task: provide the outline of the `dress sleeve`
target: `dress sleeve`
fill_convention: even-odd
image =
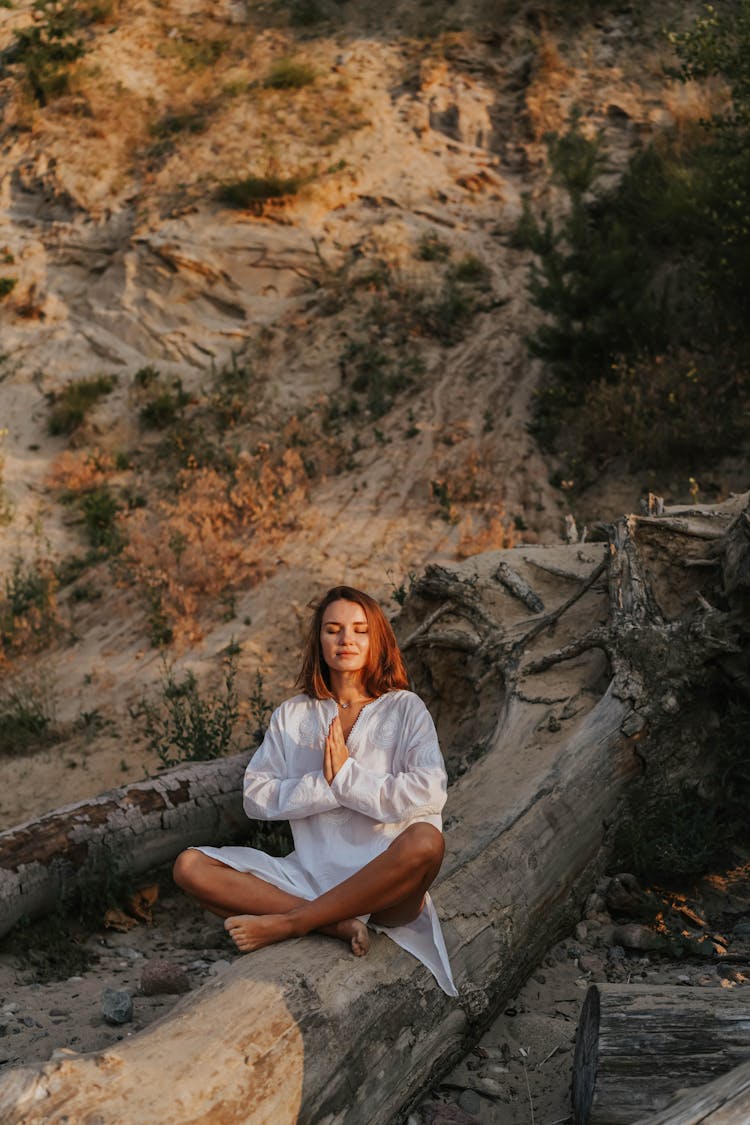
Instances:
[[[297,776],[289,776],[284,746],[285,732],[282,706],[273,714],[263,741],[246,768],[243,790],[243,808],[249,817],[262,820],[295,820],[339,807],[339,802],[324,777],[322,769]]]
[[[403,718],[401,737],[403,750],[395,755],[402,765],[398,772],[382,774],[369,770],[349,756],[337,773],[330,787],[341,805],[360,812],[382,823],[395,823],[421,816],[439,815],[446,801],[447,778],[434,724],[424,704],[416,696],[412,696]]]

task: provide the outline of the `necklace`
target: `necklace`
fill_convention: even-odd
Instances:
[[[353,704],[360,702],[366,702],[368,697],[359,697],[344,703],[336,699],[337,704],[342,710],[346,710],[350,708]]]

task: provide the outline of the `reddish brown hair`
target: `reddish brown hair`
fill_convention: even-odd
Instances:
[[[368,625],[369,647],[367,664],[362,672],[362,686],[368,695],[377,697],[389,691],[408,688],[408,680],[402,657],[391,626],[377,602],[367,594],[354,588],[342,585],[331,588],[318,603],[310,603],[314,611],[303,653],[303,663],[295,685],[311,697],[320,699],[332,697],[329,669],[323,658],[320,636],[323,618],[326,608],[335,601],[342,600],[357,604],[363,609]]]

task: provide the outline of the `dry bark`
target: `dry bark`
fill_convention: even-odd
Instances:
[[[701,1087],[690,1089],[677,1096],[664,1110],[646,1118],[642,1118],[636,1125],[746,1125],[750,1118],[750,1060]]]
[[[747,999],[739,993],[674,986],[599,984],[590,986],[579,1020],[573,1078],[574,1125],[632,1125],[643,1118],[651,1123],[683,1087],[704,1085],[744,1059],[750,1060],[750,1022],[747,1018]]]
[[[9,1074],[0,1086],[0,1116],[6,1122],[119,1121],[123,1103],[132,1122],[304,1122],[384,1125],[395,1120],[431,1079],[455,1059],[575,918],[601,867],[603,848],[629,781],[640,774],[653,747],[649,739],[706,677],[706,665],[734,654],[747,619],[739,613],[719,535],[706,538],[705,528],[736,527],[740,504],[717,515],[680,513],[673,533],[669,516],[629,517],[610,529],[608,542],[488,553],[451,568],[429,567],[407,600],[399,629],[416,684],[434,713],[453,777],[446,827],[448,855],[435,895],[460,995],[458,1003],[441,993],[424,967],[380,935],[365,960],[354,960],[335,943],[316,936],[260,951],[238,961],[227,974],[184,1000],[157,1025],[101,1054],[63,1057]],[[743,546],[731,573],[744,574]],[[713,595],[723,581],[722,603]]]
[[[236,836],[248,828],[241,801],[241,783],[248,753],[229,758],[182,766],[162,775],[54,811],[42,817],[0,833],[0,935],[6,933],[23,915],[32,918],[51,911],[85,886],[93,886],[122,871],[134,877],[173,857],[184,847]]]

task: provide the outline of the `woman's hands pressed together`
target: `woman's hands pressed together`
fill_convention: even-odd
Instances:
[[[337,714],[332,721],[325,742],[323,770],[325,779],[330,785],[337,773],[349,756],[339,715]]]

